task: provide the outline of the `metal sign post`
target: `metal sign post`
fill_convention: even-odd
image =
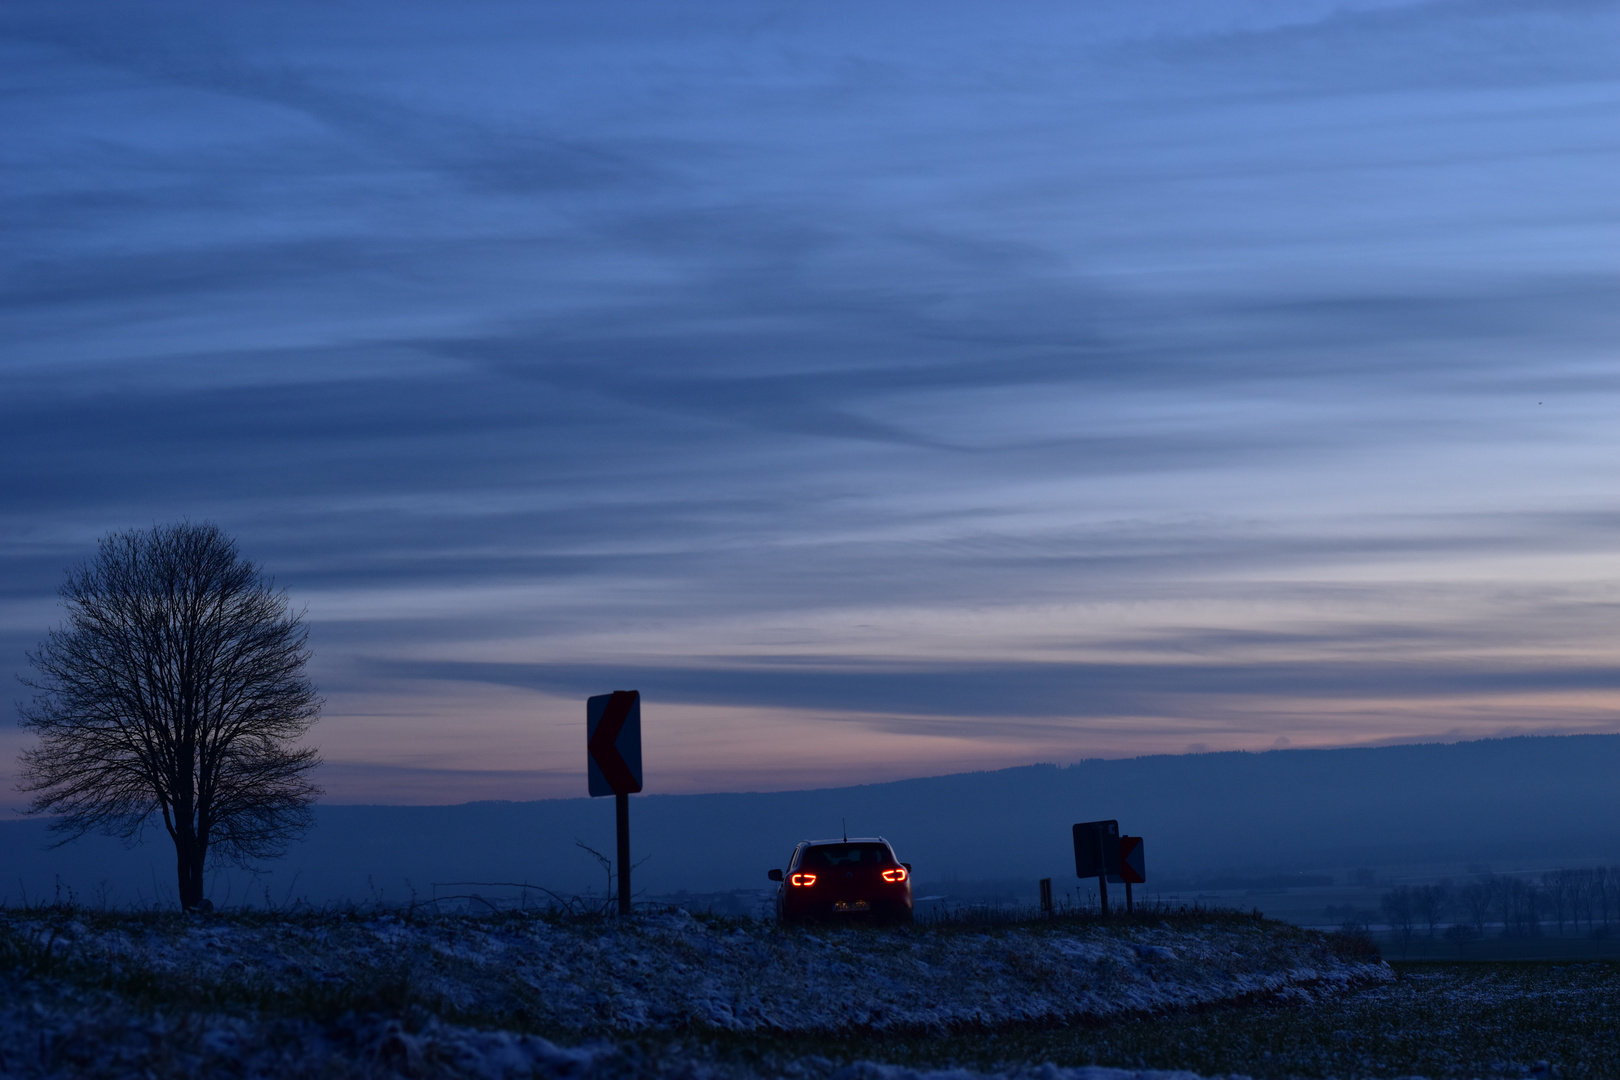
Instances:
[[[628,793],[615,793],[617,862],[619,867],[618,894],[618,912],[622,917],[631,914],[630,855],[629,812]]]
[[[1095,821],[1073,825],[1073,836],[1077,878],[1097,877],[1098,881],[1101,912],[1105,917],[1108,913],[1107,881],[1109,876],[1119,874],[1119,833],[1117,820]]]
[[[618,911],[621,916],[629,916],[631,909],[629,814],[628,795],[642,790],[642,769],[640,735],[640,700],[638,691],[617,691],[591,697],[587,701],[588,792],[592,797],[615,795],[618,878]]]

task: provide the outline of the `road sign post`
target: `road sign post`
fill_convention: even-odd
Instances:
[[[616,819],[616,835],[617,859],[619,870],[618,911],[621,916],[628,916],[631,911],[629,805],[629,793],[615,793]]]
[[[1119,834],[1117,820],[1095,821],[1073,825],[1073,837],[1077,878],[1097,877],[1101,912],[1105,917],[1108,913],[1107,879],[1119,873]]]
[[[590,697],[587,703],[588,790],[592,797],[611,795],[615,796],[618,875],[618,911],[621,916],[629,916],[631,909],[629,814],[628,795],[642,790],[642,769],[640,735],[640,700],[638,691],[616,691],[612,693]]]

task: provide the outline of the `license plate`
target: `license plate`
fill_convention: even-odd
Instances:
[[[869,902],[863,901],[846,902],[840,901],[834,903],[834,910],[839,912],[854,911],[864,911],[869,910]]]

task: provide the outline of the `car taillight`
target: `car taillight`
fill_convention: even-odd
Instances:
[[[883,871],[881,875],[884,881],[894,883],[898,883],[906,881],[908,876],[907,870],[903,867],[899,867],[892,869]]]
[[[817,879],[817,875],[810,873],[794,873],[789,878],[790,885],[804,887],[813,885]]]

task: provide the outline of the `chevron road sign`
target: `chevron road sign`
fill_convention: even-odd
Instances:
[[[1133,885],[1145,883],[1145,856],[1142,837],[1122,835],[1118,837],[1119,855],[1118,865],[1106,875],[1108,882],[1125,884],[1126,906],[1127,913],[1133,911]]]
[[[629,794],[642,791],[642,770],[640,728],[640,696],[638,691],[616,691],[609,694],[593,696],[587,699],[587,766],[589,795],[594,796],[615,796],[618,883],[619,887],[618,908],[621,917],[631,914],[632,898],[630,879]]]
[[[1135,836],[1120,836],[1120,849],[1121,853],[1119,875],[1127,885],[1145,883],[1145,857],[1142,838]]]
[[[638,691],[616,691],[612,693],[590,697],[587,704],[588,764],[588,784],[590,796],[626,795],[642,791],[642,774],[640,724],[640,699]]]

